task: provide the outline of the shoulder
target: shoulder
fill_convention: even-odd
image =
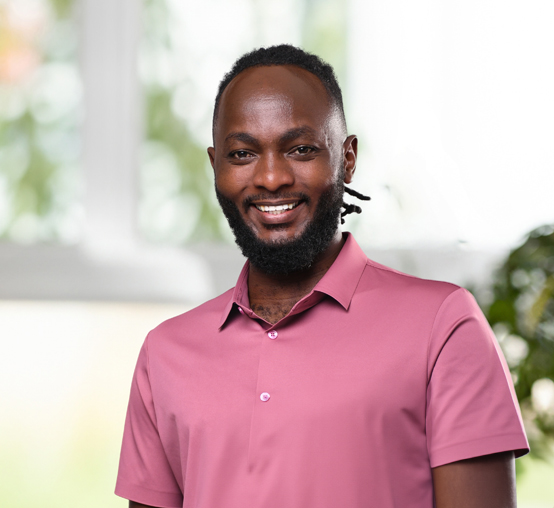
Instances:
[[[458,294],[465,295],[471,297],[468,291],[455,284],[448,282],[426,279],[407,274],[368,259],[360,283],[359,289],[363,292],[375,292],[380,294],[382,298],[401,303],[405,305],[409,303],[434,307],[438,309],[445,301]]]
[[[468,314],[476,315],[480,312],[471,294],[460,286],[447,282],[424,279],[406,274],[368,259],[350,303],[348,315],[353,327],[360,323],[371,323],[372,327],[387,335],[388,340],[417,342],[421,344],[427,343],[439,324],[441,329],[452,325]]]
[[[149,334],[147,340],[151,343],[174,337],[182,337],[185,335],[207,334],[211,330],[217,331],[222,315],[232,298],[234,287],[224,293],[188,311],[164,321],[152,330]]]

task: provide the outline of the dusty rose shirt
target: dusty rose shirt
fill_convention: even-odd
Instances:
[[[423,280],[394,271],[367,259],[351,235],[334,264],[310,294],[297,303],[288,316],[272,326],[259,318],[249,309],[247,286],[248,263],[240,275],[236,288],[186,313],[164,322],[149,334],[140,353],[132,386],[116,490],[117,495],[146,504],[171,508],[433,508],[431,468],[461,459],[509,450],[523,455],[528,447],[507,367],[490,328],[469,292],[452,284]]]

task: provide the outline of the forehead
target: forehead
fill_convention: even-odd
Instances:
[[[228,127],[237,123],[248,125],[255,121],[258,116],[268,114],[283,121],[316,122],[326,121],[333,113],[335,108],[326,89],[317,76],[301,68],[288,66],[266,66],[250,68],[244,71],[234,78],[222,94],[215,126],[216,130]],[[281,115],[271,115],[275,111],[279,111]]]

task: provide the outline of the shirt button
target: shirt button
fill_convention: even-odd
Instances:
[[[244,314],[244,309],[243,311],[242,307],[238,307],[239,312],[242,314]]]
[[[276,339],[278,336],[278,332],[275,330],[271,330],[273,331],[268,332],[268,334],[267,334],[270,339]]]
[[[270,394],[266,392],[264,392],[260,395],[260,399],[265,402],[266,400],[267,402],[270,398]]]

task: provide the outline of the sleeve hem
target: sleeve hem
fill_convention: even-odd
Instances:
[[[529,453],[529,446],[525,437],[521,434],[514,433],[498,436],[483,437],[477,440],[455,444],[438,450],[431,451],[430,456],[430,464],[431,468],[462,460],[490,454],[508,451],[514,451],[516,458]]]
[[[183,501],[181,493],[175,493],[163,492],[147,489],[143,487],[118,480],[115,490],[115,494],[120,497],[136,502],[149,505],[156,506],[160,508],[182,508],[182,503]]]

